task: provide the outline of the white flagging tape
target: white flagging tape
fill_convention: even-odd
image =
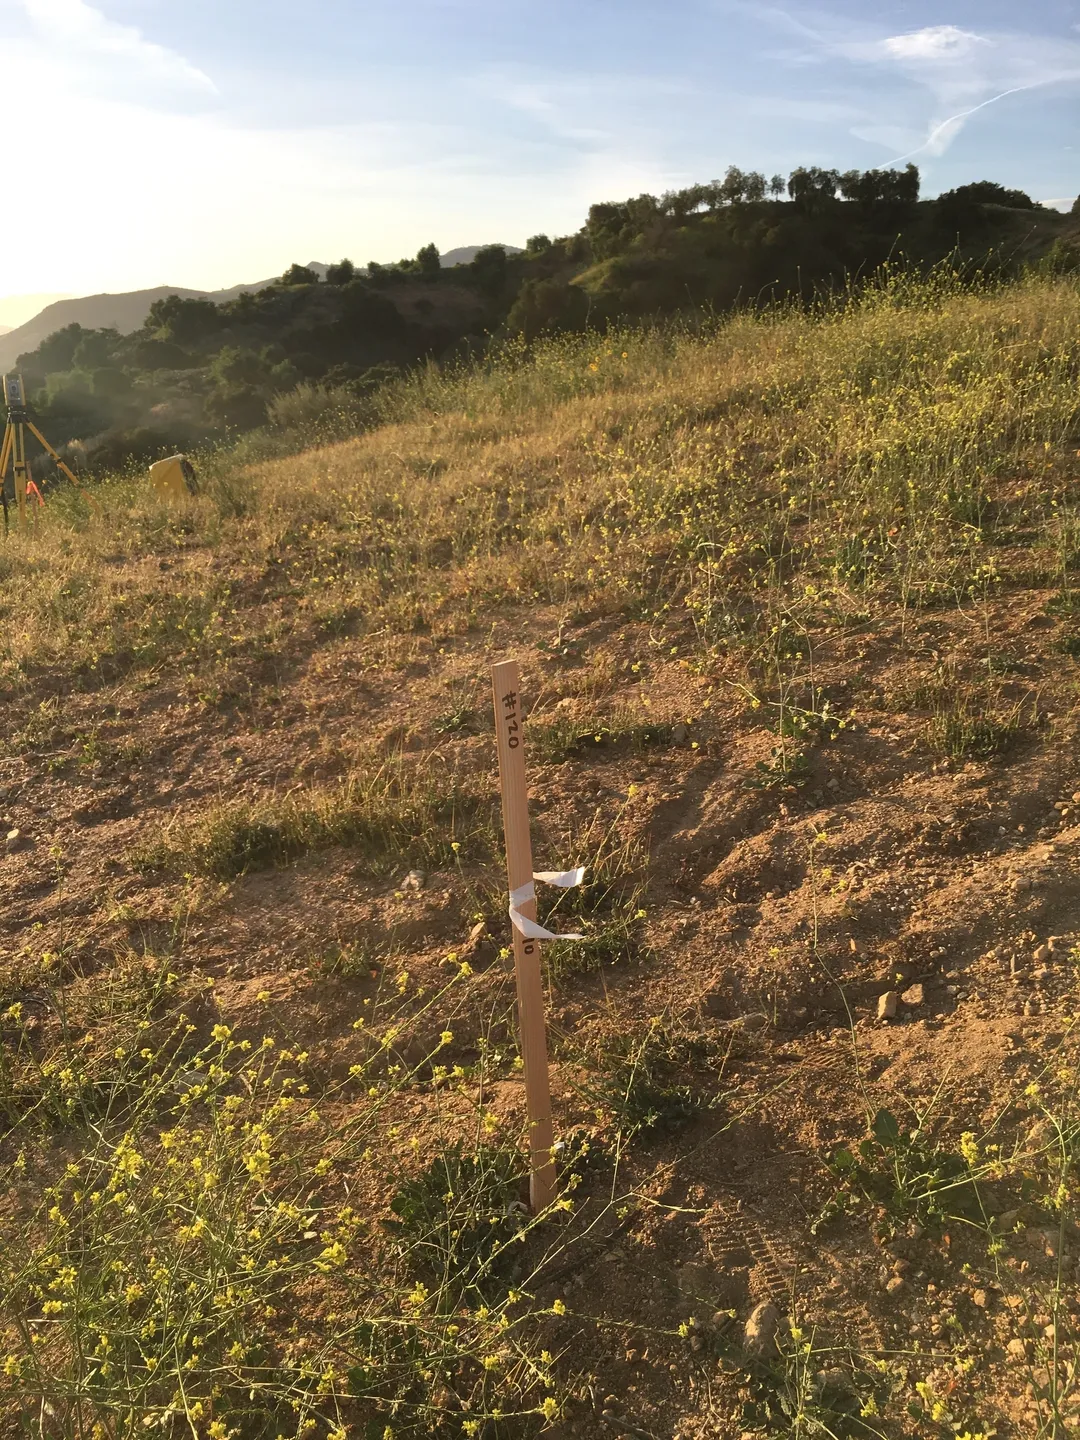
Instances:
[[[535,880],[565,889],[573,888],[581,884],[585,874],[585,866],[565,872],[534,872],[534,880],[511,892],[509,912],[514,927],[527,939],[548,940],[584,940],[584,936],[578,933],[566,934],[555,934],[520,913],[520,907],[536,897]]]

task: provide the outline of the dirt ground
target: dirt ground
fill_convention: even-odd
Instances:
[[[1014,1155],[1050,1124],[1031,1084],[1049,1085],[1075,1061],[1076,949],[1080,936],[1080,761],[1077,750],[1077,660],[1055,648],[1061,629],[1038,590],[998,596],[976,613],[945,609],[823,632],[813,643],[813,682],[845,727],[810,739],[799,783],[753,786],[778,737],[741,689],[735,661],[702,656],[690,628],[536,609],[500,616],[486,633],[402,640],[398,654],[371,657],[362,641],[316,634],[297,616],[278,654],[237,669],[227,695],[200,696],[169,671],[71,689],[46,675],[7,711],[14,744],[0,760],[0,818],[17,836],[2,863],[2,935],[9,994],[34,1011],[34,985],[18,981],[27,955],[63,948],[72,987],[91,985],[120,948],[171,953],[173,968],[214,981],[204,1023],[220,1017],[239,1033],[273,1032],[308,1052],[314,1076],[345,1075],[359,1051],[351,1020],[378,973],[340,963],[366,946],[434,983],[450,954],[476,958],[449,1060],[467,1063],[481,1038],[513,1048],[513,980],[500,854],[412,878],[409,862],[373,882],[342,846],[227,881],[146,873],[130,857],[149,834],[202,806],[334,782],[372,744],[468,775],[494,801],[497,789],[487,665],[505,654],[520,658],[534,732],[560,719],[582,726],[561,760],[528,750],[537,861],[589,865],[597,845],[624,846],[639,915],[634,956],[549,975],[549,1018],[557,1130],[586,1129],[604,1160],[586,1175],[563,1255],[542,1271],[537,1301],[566,1303],[556,1338],[571,1400],[551,1434],[739,1438],[790,1423],[792,1434],[832,1434],[755,1410],[755,1378],[736,1360],[744,1325],[763,1301],[810,1338],[804,1389],[818,1404],[837,1354],[862,1356],[881,1409],[861,1412],[872,1434],[1062,1436],[1076,1420],[1077,1232],[1011,1169],[979,1184],[982,1221],[930,1222],[871,1201],[821,1219],[837,1185],[827,1157],[860,1143],[883,1107],[951,1150],[969,1133]],[[698,1098],[691,1115],[643,1128],[624,1144],[610,1112],[590,1098],[589,1076],[620,1036],[662,1036],[665,1064]],[[990,759],[950,759],[929,738],[935,713],[918,688],[945,666],[957,685],[998,662],[1003,697],[1023,713],[1015,738]],[[410,1137],[445,1134],[454,1106],[419,1094],[395,1117]],[[521,1076],[509,1068],[490,1100],[512,1130],[524,1117]],[[600,717],[633,713],[660,738],[591,737]],[[256,589],[242,602],[254,624],[283,602]],[[634,1203],[611,1208],[613,1185]]]

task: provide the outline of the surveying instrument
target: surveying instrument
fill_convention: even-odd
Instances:
[[[30,433],[55,462],[59,470],[82,492],[78,479],[29,417],[24,383],[21,374],[11,372],[3,378],[3,396],[7,410],[7,422],[0,450],[0,499],[3,509],[5,535],[8,531],[10,498],[15,499],[20,527],[25,527],[28,493],[43,507],[44,500],[31,475],[26,446],[26,431]],[[10,467],[13,481],[13,497],[9,497],[7,481]]]

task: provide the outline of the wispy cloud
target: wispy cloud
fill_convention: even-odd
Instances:
[[[887,54],[902,60],[911,60],[919,62],[950,62],[967,57],[977,48],[991,43],[987,38],[951,25],[927,26],[919,31],[888,37],[880,42],[881,49]]]
[[[204,94],[213,93],[216,88],[209,76],[176,52],[145,38],[137,28],[110,20],[98,9],[83,0],[19,0],[34,34],[47,45],[57,62],[91,59],[99,72],[104,71],[113,83],[122,78],[125,90],[137,85],[168,88]]]
[[[1080,45],[1068,39],[999,32],[981,34],[951,25],[938,25],[875,39],[843,40],[833,46],[834,53],[855,64],[891,71],[930,95],[933,108],[921,131],[901,140],[897,125],[869,126],[862,132],[867,138],[888,136],[902,151],[889,164],[922,155],[941,156],[961,132],[969,119],[988,107],[1019,93],[1056,84],[1080,81]]]

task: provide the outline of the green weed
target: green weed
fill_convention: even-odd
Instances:
[[[389,761],[369,774],[356,776],[334,789],[295,791],[278,800],[268,797],[252,802],[223,802],[195,815],[179,817],[133,851],[132,864],[147,872],[188,873],[229,880],[254,871],[283,865],[313,851],[339,845],[358,851],[369,874],[386,874],[396,866],[451,865],[462,852],[482,851],[489,833],[491,809],[449,775],[441,781],[430,772]]]
[[[984,1218],[976,1184],[967,1158],[938,1141],[922,1119],[913,1128],[904,1128],[890,1110],[880,1109],[874,1117],[867,1136],[855,1150],[840,1146],[829,1155],[827,1164],[837,1183],[837,1190],[816,1225],[865,1202],[883,1207],[893,1225],[913,1219],[924,1225],[932,1220],[944,1221],[959,1216],[975,1221]]]

